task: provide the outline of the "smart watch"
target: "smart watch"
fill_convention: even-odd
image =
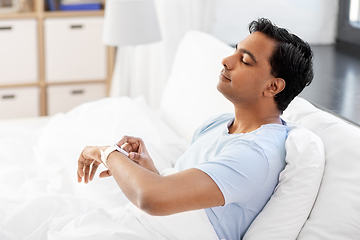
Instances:
[[[101,148],[100,152],[101,156],[101,160],[105,166],[107,168],[108,168],[107,163],[107,161],[109,154],[113,152],[113,151],[117,151],[122,153],[128,157],[129,155],[129,153],[128,153],[117,145],[118,144],[113,144],[115,145],[112,145],[107,148],[103,151]]]

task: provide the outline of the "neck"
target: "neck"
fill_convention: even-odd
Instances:
[[[282,124],[280,117],[280,111],[276,107],[276,106],[272,108],[268,106],[266,107],[239,107],[235,106],[235,118],[233,124],[229,128],[229,134],[238,133],[247,133],[253,131],[257,129],[261,126],[267,124]]]

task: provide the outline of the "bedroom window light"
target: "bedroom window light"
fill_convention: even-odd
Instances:
[[[355,46],[360,47],[360,41],[359,43],[360,35],[360,0],[338,0],[339,8],[338,22],[337,31],[337,35],[336,39],[338,42],[349,43]]]
[[[360,0],[350,0],[350,6],[349,19],[351,24],[356,25],[359,29],[360,25]]]

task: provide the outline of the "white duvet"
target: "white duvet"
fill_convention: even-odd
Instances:
[[[131,135],[143,138],[157,168],[161,172],[172,168],[176,160],[187,148],[187,142],[180,138],[146,107],[142,99],[133,100],[126,98],[108,98],[82,105],[65,114],[59,114],[51,118],[47,125],[41,128],[34,129],[8,126],[0,123],[0,239],[128,239],[217,239],[216,235],[203,210],[188,212],[162,217],[149,216],[130,204],[117,185],[113,178],[100,179],[97,175],[89,184],[79,184],[76,177],[77,159],[82,149],[87,145],[108,145],[119,141],[123,135]],[[104,169],[102,165],[98,173]]]

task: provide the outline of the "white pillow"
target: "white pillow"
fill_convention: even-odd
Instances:
[[[175,58],[171,73],[163,94],[160,110],[160,114],[163,120],[181,137],[190,142],[195,131],[205,120],[213,115],[233,111],[233,106],[222,94],[217,91],[217,84],[219,75],[222,68],[221,62],[223,58],[230,55],[234,52],[233,48],[210,35],[205,33],[194,31],[190,31],[185,36],[180,43]]]
[[[322,139],[325,148],[326,160],[324,175],[317,199],[310,216],[299,235],[298,240],[310,240],[314,239],[339,240],[339,239],[356,240],[360,239],[360,152],[359,148],[360,144],[360,128],[347,123],[331,114],[320,110],[305,100],[300,98],[296,98],[284,113],[284,118],[298,123],[312,131]]]
[[[264,208],[251,225],[243,238],[245,240],[283,240],[296,239],[310,212],[318,192],[324,169],[325,157],[323,145],[319,137],[310,131],[298,125],[288,122],[290,130],[285,144],[286,150],[286,168],[280,173],[279,182],[274,193]]]

